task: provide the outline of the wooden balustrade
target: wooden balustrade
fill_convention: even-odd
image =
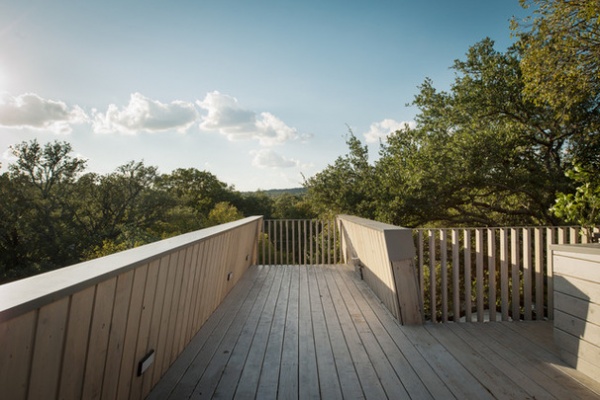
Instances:
[[[251,217],[242,220],[194,232],[0,286],[0,397],[8,399],[40,398],[89,399],[144,398],[236,283],[249,266],[256,263],[258,238],[263,217]],[[140,374],[143,360],[147,370]]]
[[[415,250],[411,230],[361,218],[341,215],[338,219],[342,250],[346,263],[358,263],[361,269],[361,276],[392,314],[403,324],[422,324],[422,318],[418,283],[416,271],[414,266]]]
[[[579,227],[522,227],[514,228],[421,229],[415,230],[418,258],[419,278],[426,319],[443,322],[456,321],[539,320],[547,318],[552,319],[554,307],[552,293],[553,286],[551,260],[548,256],[548,246],[552,244],[589,243],[588,231]]]
[[[336,264],[340,262],[339,245],[339,234],[334,221],[298,219],[285,219],[283,220],[265,220],[262,234],[259,241],[259,264],[264,265],[313,265]]]

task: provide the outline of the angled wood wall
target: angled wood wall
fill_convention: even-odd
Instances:
[[[422,317],[419,288],[416,269],[414,265],[415,255],[415,249],[411,230],[357,217],[341,215],[338,219],[339,228],[343,254],[347,263],[358,263],[362,271],[362,277],[392,314],[403,324],[422,324]]]

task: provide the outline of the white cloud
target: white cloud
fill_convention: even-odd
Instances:
[[[198,113],[193,103],[181,101],[176,101],[166,104],[148,98],[139,93],[133,93],[127,106],[120,110],[116,104],[110,104],[105,114],[94,112],[93,130],[97,133],[112,133],[135,134],[141,132],[158,132],[170,130],[176,130],[180,132],[184,132],[198,120]]]
[[[414,121],[403,121],[399,122],[392,119],[385,119],[379,122],[372,123],[368,132],[364,133],[365,138],[367,143],[372,143],[377,142],[381,139],[385,139],[389,134],[394,132],[403,128],[407,125],[411,128],[415,128],[416,124]]]
[[[20,129],[28,129],[47,130],[57,134],[68,134],[72,132],[72,124],[80,124],[88,121],[88,116],[79,106],[69,107],[63,102],[53,100],[45,99],[36,94],[30,93],[22,94],[16,97],[5,93],[0,99],[0,125],[7,127],[12,127]]]
[[[270,146],[283,143],[288,141],[307,138],[308,136],[299,134],[295,128],[290,127],[271,113],[265,112],[258,114],[253,111],[242,108],[234,97],[214,91],[206,95],[203,101],[197,101],[197,105],[208,112],[203,118],[199,128],[209,131],[217,131],[232,141],[253,139],[259,141],[262,146]]]
[[[253,166],[261,168],[289,168],[294,167],[299,165],[298,161],[286,158],[274,151],[270,149],[261,149],[261,150],[253,152],[254,156],[252,163]]]

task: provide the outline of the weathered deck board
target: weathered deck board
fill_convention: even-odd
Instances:
[[[261,266],[250,268],[242,279],[152,391],[149,398],[171,399],[194,398],[321,398],[325,399],[346,398],[488,398],[511,399],[545,398],[600,399],[600,387],[561,362],[552,343],[552,324],[540,321],[531,322],[455,323],[405,327],[398,324],[363,282],[357,280],[350,268],[343,266]]]

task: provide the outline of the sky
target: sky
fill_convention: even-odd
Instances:
[[[14,160],[9,147],[36,138],[40,144],[64,140],[73,146],[73,155],[87,159],[87,171],[105,174],[132,160],[158,167],[160,173],[168,173],[178,168],[194,168],[207,171],[239,191],[247,191],[301,187],[304,179],[315,175],[347,152],[346,140],[350,129],[368,148],[372,159],[376,159],[380,140],[406,123],[412,124],[418,110],[409,105],[425,78],[431,78],[438,89],[447,91],[455,76],[450,67],[456,59],[463,59],[469,47],[486,37],[494,39],[500,52],[512,43],[509,26],[510,19],[527,15],[516,0],[343,0],[253,0],[113,0],[93,1],[71,0],[0,0],[0,174]]]

